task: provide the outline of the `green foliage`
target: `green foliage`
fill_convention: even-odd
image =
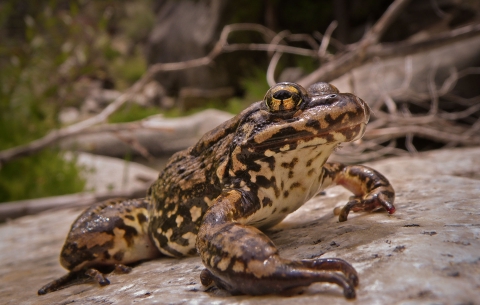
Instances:
[[[226,101],[216,100],[211,100],[205,103],[201,106],[183,111],[178,108],[174,108],[161,112],[166,117],[176,117],[189,115],[206,109],[213,108],[229,112],[233,114],[238,114],[252,103],[263,99],[266,92],[269,88],[269,86],[266,80],[266,76],[265,71],[258,69],[252,69],[249,75],[242,80],[241,84],[245,91],[244,97],[235,97],[231,98]]]
[[[126,58],[118,58],[112,61],[111,68],[112,74],[117,76],[118,78],[116,82],[116,88],[120,90],[124,90],[128,88],[131,84],[140,79],[147,69],[147,64],[144,57],[138,48],[135,53],[131,56]]]
[[[266,77],[266,71],[259,69],[253,69],[250,75],[244,79],[241,83],[246,93],[244,98],[249,102],[253,102],[257,101],[262,100],[266,92],[269,88]]]
[[[137,29],[145,27],[142,34],[134,39],[142,39],[154,17],[150,1],[135,2],[135,10],[125,8],[133,4],[111,0],[101,1],[84,1],[42,0],[25,2],[13,0],[0,1],[0,96],[0,149],[5,149],[30,142],[47,134],[50,130],[62,127],[57,118],[60,110],[66,106],[80,107],[88,91],[78,84],[96,81],[114,84],[121,89],[129,86],[145,72],[145,64],[139,51],[124,46],[135,45],[131,41],[133,32]],[[9,163],[0,168],[0,201],[15,200],[64,194],[83,190],[84,182],[80,177],[74,161],[66,161],[57,151],[46,151],[39,154]],[[127,18],[132,11],[137,18]],[[141,117],[146,114],[136,114]]]
[[[28,158],[24,158],[5,164],[0,171],[0,202],[59,195],[77,192],[85,187],[85,181],[79,176],[79,170],[75,164],[75,160],[70,161],[66,161],[60,153],[51,150],[47,150]]]
[[[223,110],[236,114],[240,112],[254,102],[259,101],[263,99],[266,92],[269,88],[266,78],[265,71],[260,69],[253,69],[250,75],[242,80],[241,84],[245,91],[245,94],[243,98],[236,97],[229,99],[226,106]]]

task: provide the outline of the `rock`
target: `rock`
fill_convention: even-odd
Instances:
[[[389,216],[384,212],[351,214],[347,222],[339,223],[332,213],[333,207],[343,205],[350,195],[340,187],[328,189],[325,195],[318,195],[268,232],[284,257],[298,259],[325,257],[339,257],[351,262],[360,274],[360,285],[357,290],[357,299],[351,304],[433,304],[477,304],[480,299],[480,229],[480,147],[428,152],[412,157],[393,158],[369,164],[389,177],[396,190],[396,213]],[[178,259],[162,258],[140,264],[128,275],[108,275],[111,285],[101,288],[91,283],[80,284],[42,296],[37,296],[36,292],[41,286],[65,273],[58,262],[58,254],[71,223],[79,214],[80,210],[65,209],[21,218],[0,226],[0,258],[3,264],[0,273],[0,299],[6,304],[39,304],[98,303],[131,304],[139,301],[145,304],[204,304],[208,303],[225,304],[239,303],[246,304],[346,304],[340,289],[334,285],[314,284],[308,288],[283,294],[258,297],[246,296],[232,296],[221,290],[205,290],[200,283],[199,275],[203,265],[198,257]]]
[[[82,174],[86,181],[85,190],[89,191],[100,192],[116,191],[121,190],[128,192],[141,188],[148,188],[145,183],[157,179],[158,172],[148,167],[137,163],[119,159],[91,154],[78,152],[67,154],[67,158],[75,157],[78,165],[83,169]]]
[[[189,116],[174,118],[166,118],[159,116],[153,116],[146,119],[142,120],[144,128],[119,128],[117,132],[107,131],[100,131],[82,134],[62,140],[60,143],[61,149],[88,152],[107,156],[123,158],[127,155],[138,155],[138,152],[133,149],[132,145],[125,143],[124,139],[130,139],[139,145],[154,156],[161,156],[170,155],[174,152],[184,149],[196,143],[203,134],[219,125],[233,116],[232,114],[214,109],[209,109]]]

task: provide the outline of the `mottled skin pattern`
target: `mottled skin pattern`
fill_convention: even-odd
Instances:
[[[39,289],[39,295],[58,289],[76,275],[85,272],[103,286],[109,282],[98,269],[105,266],[128,272],[128,268],[123,265],[164,255],[177,257],[199,253],[206,268],[199,277],[204,285],[214,284],[231,292],[255,295],[274,293],[298,286],[307,286],[314,282],[332,282],[342,287],[346,298],[354,298],[358,277],[354,267],[340,259],[322,259],[293,261],[281,257],[272,241],[259,230],[275,225],[324,188],[334,185],[342,185],[354,194],[344,207],[333,211],[345,222],[350,211],[370,211],[382,208],[394,214],[394,191],[387,179],[373,169],[361,165],[350,166],[337,163],[324,163],[339,143],[358,140],[363,135],[370,113],[368,106],[359,98],[351,94],[338,92],[335,87],[325,83],[314,84],[307,90],[294,83],[280,83],[270,89],[262,102],[255,103],[238,115],[204,135],[196,145],[174,155],[149,190],[146,199],[112,201],[101,203],[87,210],[73,224],[61,254],[61,264],[71,272]]]

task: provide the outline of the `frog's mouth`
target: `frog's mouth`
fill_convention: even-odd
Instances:
[[[330,129],[317,133],[313,133],[307,130],[299,131],[291,134],[279,135],[271,138],[260,143],[256,143],[252,146],[254,150],[259,151],[271,150],[277,152],[281,152],[308,147],[332,144],[336,144],[342,142],[349,142],[357,140],[363,136],[368,121],[350,125],[340,128]]]

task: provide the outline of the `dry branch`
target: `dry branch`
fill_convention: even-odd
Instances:
[[[140,80],[118,97],[107,107],[97,115],[86,120],[61,129],[52,131],[44,137],[22,146],[9,149],[0,152],[0,165],[20,157],[30,155],[63,139],[85,133],[94,126],[105,122],[110,115],[138,92],[160,72],[188,69],[211,64],[220,54],[239,50],[266,51],[273,54],[267,75],[269,83],[274,84],[275,68],[282,54],[287,53],[318,58],[322,64],[317,70],[298,81],[302,85],[307,86],[319,80],[330,81],[373,58],[381,58],[410,54],[437,47],[476,35],[480,35],[480,24],[469,25],[458,29],[436,35],[421,41],[404,41],[396,43],[384,44],[378,43],[384,33],[408,4],[410,0],[395,0],[384,14],[364,36],[362,40],[355,44],[344,46],[330,37],[336,23],[332,23],[320,44],[302,34],[291,35],[285,32],[278,34],[261,25],[255,24],[235,24],[224,26],[219,39],[211,51],[205,57],[174,63],[158,63],[151,66]],[[423,126],[423,131],[416,132],[407,128],[410,132],[400,133],[394,130],[395,126],[389,125],[385,122],[395,122],[403,127],[414,126],[409,124],[426,124],[437,119],[444,120],[451,120],[468,117],[471,121],[476,119],[470,117],[478,111],[478,106],[472,101],[453,96],[449,93],[456,80],[463,76],[452,74],[452,78],[438,90],[431,81],[430,96],[408,90],[412,78],[406,77],[403,85],[398,90],[405,96],[411,97],[413,101],[423,105],[427,99],[434,98],[428,104],[431,112],[422,116],[407,116],[396,113],[396,105],[393,99],[386,94],[383,102],[373,106],[377,111],[383,105],[387,107],[390,113],[386,114],[376,111],[379,120],[370,125],[379,128],[383,128],[383,132],[377,132],[377,136],[382,138],[386,135],[386,131],[390,131],[392,137],[405,136],[410,147],[412,135],[430,136],[430,128],[438,128],[438,126]],[[263,34],[266,44],[228,44],[229,34],[236,31],[255,31]],[[458,105],[468,103],[471,107],[456,113],[447,113],[438,108],[438,97],[459,100]],[[303,39],[313,48],[308,49],[289,46],[284,42],[289,40],[289,35],[291,40]],[[334,44],[337,49],[342,50],[340,54],[327,56],[326,50],[329,43]],[[469,140],[476,135],[472,132],[469,137],[456,139],[456,143],[476,143],[477,139]],[[146,156],[148,156],[138,142],[124,139],[133,145]],[[444,140],[450,137],[437,135],[436,139]],[[131,124],[132,129],[144,127]],[[107,129],[116,127],[103,127]],[[409,70],[406,65],[405,71]]]
[[[387,10],[371,29],[366,34],[363,39],[350,50],[338,56],[338,57],[322,66],[318,69],[307,76],[299,80],[298,83],[304,86],[308,86],[320,80],[327,82],[336,78],[350,70],[361,65],[366,59],[366,49],[371,46],[377,44],[379,40],[388,28],[411,0],[395,0],[389,7]]]

